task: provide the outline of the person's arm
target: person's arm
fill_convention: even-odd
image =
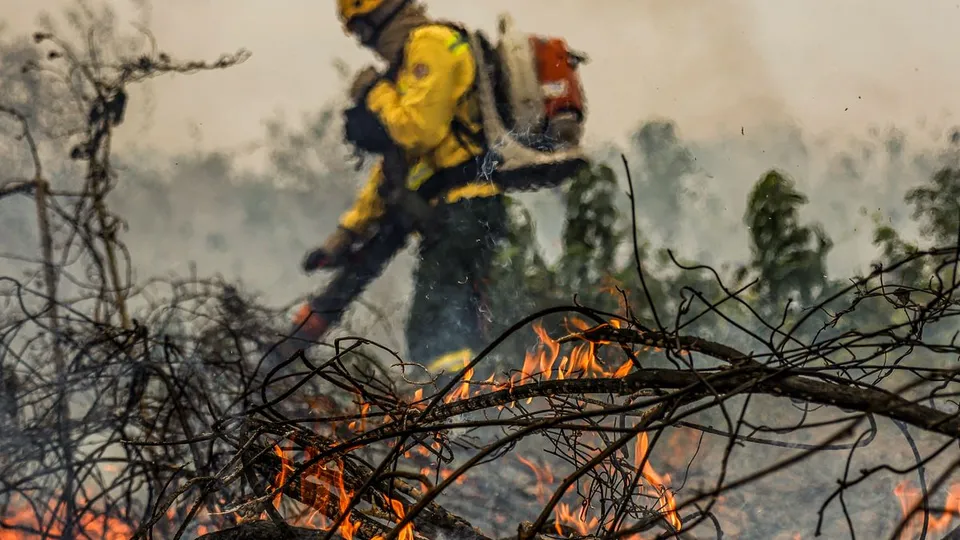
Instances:
[[[339,225],[352,233],[361,234],[366,230],[370,223],[382,216],[385,210],[385,206],[378,192],[378,187],[383,180],[382,173],[382,164],[378,163],[374,168],[366,184],[361,188],[355,201],[351,208],[340,216]]]
[[[420,153],[429,151],[437,146],[449,135],[458,100],[457,89],[459,71],[469,66],[469,50],[458,34],[445,27],[426,27],[416,31],[407,47],[404,61],[397,78],[397,86],[385,80],[374,85],[366,96],[366,107],[378,118],[392,140],[404,150]]]
[[[380,217],[384,211],[384,206],[378,191],[378,186],[382,180],[380,163],[378,164],[368,181],[361,189],[352,207],[340,216],[337,230],[329,235],[321,247],[308,251],[302,262],[302,269],[308,273],[323,268],[339,266],[343,262],[343,257],[358,238],[363,236],[371,222]]]

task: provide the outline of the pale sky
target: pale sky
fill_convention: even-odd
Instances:
[[[621,138],[646,117],[675,118],[684,137],[707,136],[721,130],[734,133],[763,121],[794,121],[808,133],[843,129],[862,134],[868,122],[909,127],[920,117],[939,118],[960,107],[960,62],[954,30],[960,27],[960,8],[954,1],[848,0],[491,0],[467,2],[427,1],[432,13],[492,31],[497,14],[509,7],[521,29],[562,36],[593,59],[582,71],[589,101],[588,135],[592,141]],[[139,93],[125,128],[142,143],[179,151],[198,144],[189,125],[197,124],[202,146],[236,148],[263,137],[262,120],[280,111],[293,121],[343,90],[330,61],[339,56],[355,69],[374,59],[340,31],[332,0],[163,0],[150,8],[150,25],[163,49],[178,59],[210,59],[242,47],[254,53],[248,62],[225,72],[161,78],[148,84],[150,107]],[[0,14],[19,28],[29,31],[38,11],[63,5],[66,0],[0,0]],[[111,0],[127,22],[135,19],[131,0]]]

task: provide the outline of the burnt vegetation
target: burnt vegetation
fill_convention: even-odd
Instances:
[[[807,201],[789,178],[773,169],[757,181],[746,205],[753,254],[748,264],[720,269],[681,260],[668,250],[653,251],[642,237],[637,190],[652,191],[647,179],[634,180],[624,157],[626,194],[615,169],[604,165],[569,181],[563,255],[549,264],[537,253],[530,218],[518,212],[497,280],[518,292],[500,298],[493,310],[499,335],[451,380],[439,384],[421,365],[368,338],[345,335],[274,364],[263,360],[287,327],[289,306],[271,305],[237,283],[217,277],[136,277],[124,237],[124,217],[111,209],[110,195],[124,181],[110,153],[115,128],[123,122],[130,87],[155,76],[232,68],[249,57],[243,50],[209,62],[179,60],[151,45],[142,53],[124,45],[107,54],[102,19],[81,10],[79,46],[49,31],[34,33],[34,50],[19,60],[21,83],[30,96],[53,96],[49,110],[29,101],[0,105],[9,156],[25,174],[0,179],[2,204],[16,198],[34,214],[35,259],[15,261],[25,271],[0,278],[0,538],[120,538],[464,540],[600,537],[614,539],[829,536],[941,537],[956,525],[960,492],[955,490],[960,428],[956,397],[960,211],[956,206],[960,169],[949,165],[906,196],[932,245],[912,245],[889,226],[877,226],[875,240],[883,256],[867,274],[837,281],[827,279],[825,258],[833,244],[817,224],[803,224],[798,209]],[[671,140],[672,127],[652,123],[637,136],[652,165],[685,175],[691,158]],[[793,499],[813,504],[813,512],[791,508]]]

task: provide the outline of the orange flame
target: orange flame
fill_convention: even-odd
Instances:
[[[282,491],[281,486],[283,486],[287,479],[287,470],[293,471],[293,467],[285,457],[281,448],[275,444],[273,448],[275,453],[281,458],[281,469],[277,476],[274,479],[273,486],[276,491],[276,494],[273,500],[273,506],[279,510],[282,497]]]
[[[358,425],[358,421],[354,420],[348,424],[348,428],[353,431],[365,432],[367,428],[367,423],[366,418],[370,407],[370,403],[363,403],[360,405],[359,422],[359,430],[357,429]]]
[[[555,529],[558,534],[563,535],[562,525],[566,524],[577,530],[581,536],[586,536],[598,526],[599,520],[595,517],[591,518],[589,522],[585,519],[586,508],[582,506],[581,511],[578,515],[574,516],[567,504],[563,503],[558,503],[555,509],[556,518],[555,523]]]
[[[63,528],[64,522],[62,505],[58,509],[56,501],[49,501],[47,513],[41,518],[43,522],[55,521],[51,524],[40,523],[33,507],[26,503],[14,505],[15,510],[0,521],[3,526],[10,529],[0,529],[0,540],[25,540],[39,537],[29,533],[25,529],[40,530],[47,530],[49,537],[61,537],[64,533]],[[103,514],[85,513],[75,525],[82,533],[79,537],[99,538],[106,540],[126,540],[134,535],[134,528],[119,519]]]
[[[960,484],[955,484],[950,489],[944,506],[945,512],[935,517],[930,514],[928,522],[928,531],[936,533],[946,530],[955,517],[960,515]],[[922,496],[919,489],[913,487],[909,481],[902,481],[896,485],[893,491],[900,504],[903,519],[917,505]],[[900,538],[912,538],[919,534],[923,518],[923,513],[915,513],[902,530]]]
[[[454,471],[451,469],[442,468],[439,472],[439,477],[443,480],[445,480],[452,475]],[[422,467],[420,471],[421,475],[428,477],[428,478],[434,475],[436,471],[430,467]],[[464,483],[466,480],[466,475],[460,475],[455,479],[454,483],[459,485]]]
[[[398,520],[402,520],[405,516],[405,511],[401,502],[397,500],[386,497],[385,498],[389,503],[394,513],[398,518]],[[398,540],[414,540],[414,531],[412,523],[407,523],[401,530],[398,536]],[[384,540],[383,535],[375,535],[372,540]]]
[[[342,470],[337,470],[336,478],[339,500],[339,509],[342,516],[345,513],[352,497],[352,492],[347,492],[344,485]],[[342,536],[347,540],[352,540],[354,533],[360,528],[360,521],[353,522],[347,517],[340,526],[339,531]]]
[[[473,367],[466,372],[458,389],[454,390],[446,396],[444,398],[444,403],[450,403],[457,400],[468,399],[470,396],[470,380],[474,372]],[[469,364],[469,360],[464,359],[464,367]]]
[[[330,492],[326,490],[315,490],[315,483],[307,481],[301,481],[301,501],[310,507],[311,511],[306,519],[307,523],[318,526],[322,529],[328,529],[327,517],[320,511],[326,507],[329,502]],[[305,480],[312,479],[316,481],[320,481],[326,477],[326,468],[320,463],[314,463],[305,470],[302,477]],[[304,453],[306,461],[311,461],[318,453],[311,447],[307,447]],[[314,519],[319,519],[319,524],[314,523]]]
[[[682,528],[682,523],[676,511],[676,505],[674,495],[664,486],[671,480],[669,475],[661,475],[654,470],[647,455],[649,448],[648,438],[646,432],[641,432],[637,439],[635,447],[634,466],[639,469],[642,461],[644,463],[640,474],[659,492],[658,501],[658,506],[665,511],[667,521],[678,531]]]
[[[526,353],[520,370],[513,373],[508,380],[498,382],[495,373],[482,383],[470,380],[474,373],[472,369],[467,371],[461,384],[444,398],[444,403],[448,404],[460,400],[468,399],[481,393],[484,387],[490,387],[495,391],[508,390],[520,385],[551,380],[564,380],[582,377],[622,378],[628,375],[633,368],[633,363],[629,358],[614,369],[607,369],[599,359],[597,353],[597,347],[608,342],[600,341],[586,341],[575,346],[568,355],[561,356],[561,344],[549,336],[539,321],[531,325],[540,342],[534,351]],[[591,329],[590,325],[579,319],[574,318],[565,321],[571,332],[580,332]],[[422,399],[422,390],[418,389],[414,397],[416,402]],[[610,326],[620,328],[621,324],[619,320],[611,320]],[[471,391],[471,382],[480,388]],[[526,404],[533,401],[532,397],[527,399]]]
[[[534,381],[539,377],[541,381],[555,378],[560,380],[569,379],[575,376],[610,377],[622,377],[628,374],[632,366],[629,359],[613,371],[606,370],[600,363],[596,353],[598,342],[585,342],[574,347],[569,356],[560,357],[560,343],[549,336],[543,328],[541,323],[537,322],[532,326],[541,341],[535,352],[526,353],[520,373],[513,376],[508,387]],[[570,319],[568,325],[575,327],[576,331],[582,331],[590,328],[586,323],[577,319]],[[611,325],[618,327],[620,321],[612,321]]]
[[[309,507],[308,513],[297,516],[293,520],[294,524],[314,526],[326,531],[328,525],[326,518],[321,512],[326,511],[330,500],[332,488],[337,490],[338,507],[340,514],[345,513],[354,493],[346,489],[344,480],[342,461],[336,460],[337,468],[329,471],[323,464],[316,463],[308,467],[301,476],[300,489],[300,501]],[[288,472],[294,470],[291,460],[285,457],[279,445],[274,445],[274,451],[282,460],[281,472],[276,476],[272,487],[278,490],[273,505],[279,510],[282,493],[278,488],[287,480]],[[348,515],[337,530],[347,540],[352,540],[355,533],[360,527],[360,520],[352,521]],[[308,461],[316,455],[316,449],[307,448],[304,453]],[[328,485],[330,489],[319,489],[320,480]],[[314,523],[314,519],[319,516],[320,524]],[[314,477],[315,481],[307,480]]]
[[[524,464],[533,471],[537,481],[536,495],[539,502],[544,503],[547,501],[547,485],[554,483],[554,478],[551,470],[549,466],[545,465],[541,468],[532,462],[519,455],[516,457]]]

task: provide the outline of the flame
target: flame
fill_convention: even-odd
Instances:
[[[444,403],[450,403],[457,400],[468,399],[470,396],[470,380],[474,372],[474,368],[470,368],[465,374],[458,389],[452,391],[451,393],[444,397]],[[464,363],[464,367],[469,364],[469,360],[465,358],[463,362]]]
[[[352,492],[347,492],[344,485],[342,470],[338,470],[336,474],[336,479],[339,501],[339,509],[341,516],[346,512],[351,498],[352,498]],[[348,516],[340,526],[339,531],[345,540],[352,540],[354,533],[360,528],[360,521],[351,521]]]
[[[452,475],[454,471],[451,469],[444,468],[439,470],[439,477],[443,480],[445,480]],[[430,467],[421,467],[420,474],[428,478],[436,472]],[[466,480],[466,475],[460,475],[455,479],[454,484],[463,484]]]
[[[658,501],[658,506],[665,511],[667,521],[678,531],[682,529],[682,523],[676,511],[676,505],[674,495],[665,486],[671,480],[669,475],[661,475],[654,470],[647,456],[649,448],[648,438],[646,432],[641,432],[637,439],[635,447],[634,465],[637,469],[641,469],[640,464],[644,463],[640,474],[659,492]]]
[[[286,482],[288,470],[292,471],[293,467],[285,457],[281,448],[275,444],[273,448],[275,454],[279,456],[281,460],[281,470],[274,479],[273,486],[276,491],[276,494],[273,500],[273,506],[279,510],[282,497],[282,491],[281,487]]]
[[[591,518],[589,522],[585,520],[586,508],[582,506],[581,511],[578,515],[574,516],[567,504],[563,503],[558,503],[555,509],[556,518],[555,523],[555,530],[559,535],[563,535],[562,525],[566,524],[577,530],[581,536],[586,536],[598,526],[599,520],[595,517]]]
[[[39,517],[32,506],[15,498],[12,512],[0,521],[0,540],[25,540],[38,538],[38,535],[29,533],[29,530],[48,531],[47,537],[55,538],[63,536],[64,515],[64,507],[55,500],[48,501],[46,514]],[[133,536],[135,529],[124,521],[107,515],[88,512],[83,515],[75,525],[81,532],[77,536],[82,537],[97,538],[105,540],[126,540]],[[78,501],[79,504],[84,505],[84,501]]]
[[[598,348],[610,342],[586,338],[572,347],[564,355],[560,342],[549,335],[540,321],[531,327],[538,338],[538,346],[524,355],[522,366],[505,378],[492,375],[485,381],[473,381],[474,369],[467,369],[461,381],[442,400],[446,404],[468,399],[481,393],[486,385],[495,391],[510,390],[516,386],[552,380],[564,380],[580,378],[620,378],[628,376],[635,366],[629,358],[618,365],[609,366],[598,356]],[[639,473],[651,487],[657,491],[657,510],[663,513],[667,521],[678,530],[683,526],[676,511],[674,495],[665,487],[670,481],[669,475],[660,475],[649,463],[645,463]],[[586,507],[578,513],[571,510],[570,505],[561,503],[555,509],[557,524],[566,524],[585,535],[600,524],[596,517],[588,518]],[[344,511],[352,495],[344,486],[341,469],[329,471],[317,465],[311,472],[339,494],[340,512]],[[517,457],[531,470],[536,480],[536,496],[542,503],[549,499],[549,484],[554,482],[554,475],[547,465],[540,465],[522,456]],[[313,482],[301,482],[301,499],[316,512],[326,510],[325,490],[307,487]],[[359,415],[347,426],[352,430],[366,430],[367,414],[370,408],[369,403],[359,403]],[[573,332],[593,331],[599,328],[579,318],[568,318],[564,323]],[[424,388],[417,388],[410,395],[406,405],[412,409],[423,409]],[[359,527],[359,523],[346,518],[339,532],[348,540],[352,540]],[[647,434],[640,434],[637,439],[637,466],[648,451]],[[420,472],[427,477],[432,473],[446,480],[453,471],[434,467],[421,467]],[[418,454],[429,458],[432,450],[423,443],[407,450],[404,455],[408,457]],[[394,513],[403,520],[404,510],[401,501],[386,499]],[[413,540],[414,533],[412,524],[405,526],[400,534],[401,540]],[[278,483],[285,480],[288,469],[284,468],[274,481]],[[613,328],[621,328],[623,323],[613,318],[608,324]],[[440,443],[435,440],[430,447],[439,451]],[[464,483],[465,477],[459,477],[457,483]],[[386,422],[397,421],[387,415]],[[464,369],[469,363],[469,359],[464,359]]]
[[[628,374],[632,366],[629,359],[613,371],[606,370],[600,363],[596,353],[597,345],[603,343],[591,341],[579,344],[573,348],[569,356],[560,357],[560,343],[547,334],[541,323],[537,322],[532,326],[541,343],[535,351],[526,353],[521,371],[512,377],[509,386],[540,380],[549,380],[553,378],[560,380],[568,379],[578,376],[609,377],[622,377]],[[567,320],[568,326],[572,326],[578,331],[589,330],[589,325],[578,319]],[[613,320],[610,325],[619,328],[619,321]]]
[[[367,414],[370,407],[369,403],[364,402],[360,405],[359,420],[359,430],[358,427],[358,421],[355,420],[350,422],[347,428],[353,431],[365,432],[367,428]]]
[[[331,470],[319,463],[309,466],[301,476],[300,489],[300,501],[308,507],[307,511],[291,519],[294,524],[312,526],[325,531],[329,525],[322,512],[326,511],[331,498],[331,490],[336,489],[338,509],[341,514],[345,513],[353,496],[353,492],[346,489],[343,472],[343,461],[336,460],[337,468]],[[294,470],[291,460],[285,457],[284,453],[278,445],[274,445],[274,452],[281,458],[282,464],[281,470],[274,479],[273,488],[278,491],[273,504],[279,510],[282,493],[279,488],[287,480],[288,472]],[[352,521],[348,515],[339,527],[338,532],[347,540],[352,540],[355,532],[360,528],[360,520]],[[306,448],[304,454],[308,461],[318,454],[315,449]],[[320,482],[326,483],[329,489],[320,489]],[[260,517],[266,520],[266,515]],[[316,480],[309,481],[310,477]],[[316,523],[318,517],[320,523]]]
[[[938,516],[929,515],[928,522],[928,530],[935,533],[945,531],[956,516],[960,515],[960,484],[954,484],[949,491],[944,507],[945,511]],[[904,519],[912,509],[918,504],[922,495],[919,489],[912,486],[909,481],[902,481],[895,486],[893,493],[897,498],[901,508],[901,515]],[[922,513],[916,513],[903,528],[900,538],[912,538],[918,535],[922,525],[923,517]]]
[[[640,464],[648,456],[649,444],[646,433],[640,433],[637,438],[635,449],[635,466],[643,477],[657,492],[657,505],[655,509],[663,514],[665,518],[677,532],[683,527],[676,510],[676,502],[673,493],[665,486],[671,482],[670,475],[658,473],[647,460],[641,469]],[[588,508],[583,505],[577,514],[571,508],[570,504],[561,502],[554,507],[556,533],[564,536],[564,524],[583,536],[594,534],[601,522],[597,517],[588,517]],[[546,485],[554,482],[553,472],[546,466],[540,467],[528,459],[518,455],[517,459],[532,470],[537,480],[537,498],[541,503],[547,501]],[[588,457],[600,452],[599,447],[585,450]],[[612,474],[612,465],[608,464],[603,465]],[[631,539],[640,540],[640,535],[631,535]],[[567,489],[568,493],[576,486],[572,485]],[[590,492],[591,488],[587,486],[584,491]]]
[[[384,497],[390,505],[394,513],[398,518],[398,520],[402,520],[405,516],[405,511],[402,504],[399,500],[392,499],[388,497]],[[398,540],[414,540],[414,531],[412,523],[407,523],[401,530],[398,536]],[[383,535],[375,535],[372,540],[384,540]]]
[[[519,455],[517,457],[521,462],[532,470],[537,480],[537,498],[539,502],[546,503],[547,499],[547,485],[554,483],[554,478],[549,465],[545,465],[541,468],[532,462]]]
[[[597,346],[609,343],[601,340],[590,340],[576,345],[569,354],[561,356],[561,344],[550,336],[543,327],[542,323],[538,321],[531,326],[539,339],[537,347],[525,354],[521,367],[506,380],[498,381],[495,373],[482,382],[470,380],[474,373],[472,369],[468,370],[461,384],[444,398],[444,403],[448,404],[460,400],[468,399],[481,393],[484,387],[491,387],[493,391],[510,390],[516,386],[551,380],[564,380],[583,377],[604,378],[621,378],[627,376],[633,368],[633,363],[629,358],[614,369],[607,369],[600,360],[597,353]],[[584,321],[576,318],[572,318],[565,321],[571,332],[581,332],[594,328]],[[422,399],[422,389],[417,389],[411,407],[422,408],[415,403]],[[615,328],[621,328],[621,321],[615,319],[610,321],[609,325]],[[471,391],[471,383],[479,388]],[[532,397],[527,399],[526,404],[533,401]],[[505,406],[501,405],[497,408],[502,410]],[[650,346],[642,349],[649,350]]]
[[[577,317],[571,317],[573,318],[566,319],[565,322],[568,329],[572,326],[575,328],[571,331],[574,331],[582,332],[590,329],[590,325],[584,320]]]
[[[315,484],[311,482],[301,481],[301,495],[300,499],[312,509],[306,519],[306,522],[323,529],[328,529],[328,522],[326,516],[320,511],[329,504],[330,492],[325,490],[319,491],[315,489]],[[326,468],[320,463],[315,463],[306,468],[301,479],[306,480],[312,478],[318,481],[322,480],[325,476]],[[307,447],[304,453],[306,461],[311,461],[318,453],[311,447]],[[314,522],[319,518],[319,524]]]

